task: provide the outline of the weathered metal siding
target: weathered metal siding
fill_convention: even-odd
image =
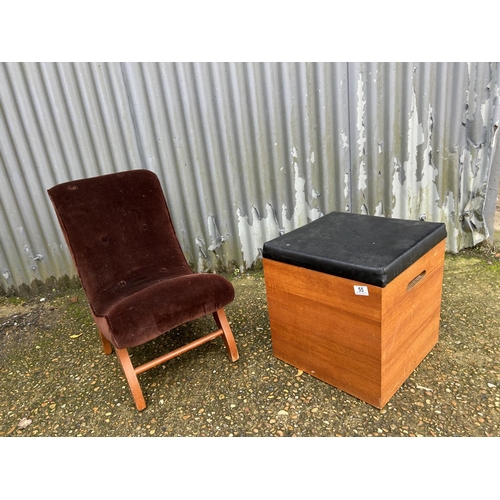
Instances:
[[[229,265],[250,266],[258,259],[264,241],[335,210],[446,222],[448,229],[448,250],[457,251],[487,238],[483,209],[490,176],[498,170],[495,144],[498,121],[498,68],[496,63],[22,63],[1,63],[0,68],[0,281],[4,289],[48,277],[75,273],[45,189],[63,181],[134,168],[146,168],[159,174],[185,254],[197,270],[215,270]]]
[[[119,65],[79,64],[30,64],[2,63],[0,67],[0,181],[1,217],[0,221],[1,241],[0,266],[2,284],[5,289],[52,276],[74,275],[74,269],[51,205],[45,190],[57,183],[76,178],[91,176],[141,165],[135,138],[135,132],[128,105],[128,99]]]
[[[448,231],[448,250],[455,251],[480,242],[489,237],[483,211],[487,186],[492,167],[499,169],[494,163],[496,131],[498,123],[498,68],[496,64],[478,63],[445,63],[435,64],[409,63],[387,64],[349,64],[350,92],[354,101],[351,107],[351,121],[352,178],[358,183],[351,191],[353,196],[352,211],[408,219],[422,219],[446,222]]]
[[[239,265],[251,265],[258,257],[264,241],[316,217],[329,206],[344,210],[343,174],[338,166],[348,167],[348,150],[330,138],[348,134],[346,88],[347,78],[345,65],[297,65],[264,63],[260,64],[123,64],[125,84],[129,92],[132,113],[136,120],[142,165],[161,174],[183,247],[199,270],[213,268],[219,262],[224,265],[233,260]],[[316,199],[321,191],[326,201],[320,204]],[[334,102],[339,104],[335,113],[331,107]]]

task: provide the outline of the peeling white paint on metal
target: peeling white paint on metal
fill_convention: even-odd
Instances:
[[[490,233],[484,212],[489,180],[491,173],[496,133],[490,133],[488,140],[488,126],[493,126],[494,114],[495,107],[493,103],[497,101],[499,91],[497,82],[488,82],[485,93],[479,96],[475,89],[473,99],[469,99],[468,120],[474,126],[471,126],[472,133],[467,138],[467,143],[460,157],[460,175],[461,197],[459,201],[460,205],[460,219],[463,223],[464,232],[460,237],[462,244],[466,246],[476,245],[489,238]]]
[[[295,228],[300,227],[306,223],[317,219],[323,215],[317,208],[310,208],[308,202],[307,204],[305,189],[305,179],[301,177],[300,178],[298,165],[294,164],[295,180],[295,205],[293,213],[294,223]]]
[[[272,205],[268,203],[266,206],[267,212],[266,217],[260,217],[254,206],[252,209],[253,221],[251,225],[248,216],[244,216],[239,208],[237,209],[238,225],[238,234],[241,245],[241,250],[243,257],[243,264],[242,271],[246,267],[250,266],[260,257],[261,251],[265,242],[280,235],[280,231],[282,231],[276,218],[276,215]]]
[[[383,217],[385,216],[383,207],[383,203],[381,200],[376,207],[374,215]]]
[[[357,189],[361,192],[365,190],[367,186],[367,181],[368,177],[366,171],[365,165],[365,161],[364,160],[360,162],[360,168],[358,180],[358,184]]]
[[[212,214],[208,218],[207,227],[208,225],[208,232],[210,237],[211,243],[208,247],[208,250],[213,252],[221,246],[225,240],[225,237],[221,235],[217,226],[215,218]]]
[[[347,135],[343,132],[340,135],[342,142],[342,147],[345,148],[349,148],[349,144]]]
[[[393,216],[398,218],[413,219],[418,218],[422,197],[422,189],[426,188],[431,181],[426,164],[420,182],[417,175],[418,163],[418,146],[424,143],[425,139],[422,126],[419,120],[416,99],[415,91],[412,91],[412,97],[411,106],[408,119],[408,130],[407,141],[408,156],[400,167],[398,160],[394,157],[394,162],[393,187],[394,200],[393,209]]]
[[[267,213],[266,217],[261,217],[256,208],[252,206],[252,222],[250,223],[249,216],[243,214],[239,207],[236,212],[238,220],[238,232],[244,264],[249,267],[260,257],[264,243],[280,235],[302,226],[323,216],[322,212],[315,208],[311,208],[307,202],[305,188],[306,180],[299,175],[298,156],[298,150],[294,146],[290,151],[293,161],[295,201],[292,218],[287,218],[287,206],[283,203],[281,212],[282,224],[281,227],[271,203],[266,204]],[[319,192],[313,189],[312,198],[319,197]]]
[[[433,110],[430,104],[427,113],[427,130],[429,131],[425,149],[423,153],[423,169],[420,181],[416,182],[418,194],[418,202],[412,207],[414,211],[411,218],[418,218],[416,212],[425,213],[426,207],[433,207],[439,205],[439,194],[436,183],[438,172],[431,161],[433,148],[432,147],[432,136]],[[422,136],[422,144],[425,140],[421,125],[419,126]],[[414,98],[416,103],[416,94]]]
[[[367,177],[366,164],[364,159],[366,142],[366,133],[364,121],[364,115],[366,103],[363,91],[363,81],[361,73],[358,78],[357,95],[357,111],[356,126],[358,134],[358,154],[360,159],[358,183],[357,187],[359,191],[364,191],[367,186]]]
[[[349,199],[350,189],[350,177],[348,172],[345,172],[344,175],[344,197],[347,201]],[[350,211],[350,208],[347,204],[345,208],[346,211]]]
[[[195,240],[195,244],[196,244],[198,248],[197,263],[197,270],[198,272],[202,272],[206,270],[207,266],[206,267],[208,256],[208,255],[205,249],[206,248],[206,244],[205,243],[201,237],[197,237]]]
[[[456,206],[456,202],[454,194],[452,191],[449,191],[444,200],[441,206],[441,210],[443,218],[442,219],[446,224],[448,236],[447,235],[448,243],[448,247],[449,251],[453,252],[457,252],[461,246],[458,244],[460,232],[457,226],[453,224],[453,220],[457,218],[457,214],[455,212]]]
[[[483,124],[487,123],[490,121],[491,115],[490,117],[491,109],[491,105],[489,101],[490,100],[486,100],[481,106],[481,113]]]

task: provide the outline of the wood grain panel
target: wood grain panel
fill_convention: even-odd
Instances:
[[[437,342],[438,334],[444,254],[444,240],[383,288],[263,258],[273,350],[276,357],[336,387],[381,409]],[[353,288],[359,285],[367,287],[369,296],[356,295]],[[407,285],[418,276],[414,284],[409,290]]]
[[[362,399],[374,399],[371,395],[379,393],[381,381],[380,333],[381,329],[381,288],[369,285],[369,296],[354,296],[354,286],[357,282],[270,260],[264,258],[264,268],[274,356],[326,382]]]
[[[382,314],[383,318],[381,339],[382,367],[382,402],[383,406],[388,401],[436,344],[438,340],[444,263],[445,241],[432,249],[414,264],[408,268],[390,283],[384,290],[382,304]],[[407,289],[409,283],[417,276],[421,275],[424,270],[426,274],[411,289]]]

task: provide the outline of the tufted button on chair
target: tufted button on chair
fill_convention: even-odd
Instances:
[[[47,191],[53,204],[100,334],[105,354],[111,353],[113,347],[121,364],[138,410],[143,410],[146,405],[137,375],[222,335],[230,360],[236,361],[239,356],[235,341],[223,308],[234,300],[234,288],[224,277],[215,274],[195,273],[190,269],[177,238],[159,180],[155,174],[146,170],[133,170],[58,184]],[[217,330],[140,366],[133,367],[127,350],[145,343],[182,324],[210,314],[215,318]]]

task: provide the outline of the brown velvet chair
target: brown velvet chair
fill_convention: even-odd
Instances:
[[[111,353],[113,346],[120,361],[138,410],[143,410],[146,406],[137,376],[147,370],[220,336],[224,339],[230,359],[235,362],[239,357],[235,341],[223,308],[234,300],[234,288],[224,277],[215,274],[195,273],[190,269],[177,238],[159,180],[155,174],[146,170],[133,170],[68,182],[53,187],[47,191],[53,204],[100,334],[105,354]],[[132,365],[127,349],[141,345],[182,324],[212,313],[218,329],[213,332],[153,360],[136,367]]]

